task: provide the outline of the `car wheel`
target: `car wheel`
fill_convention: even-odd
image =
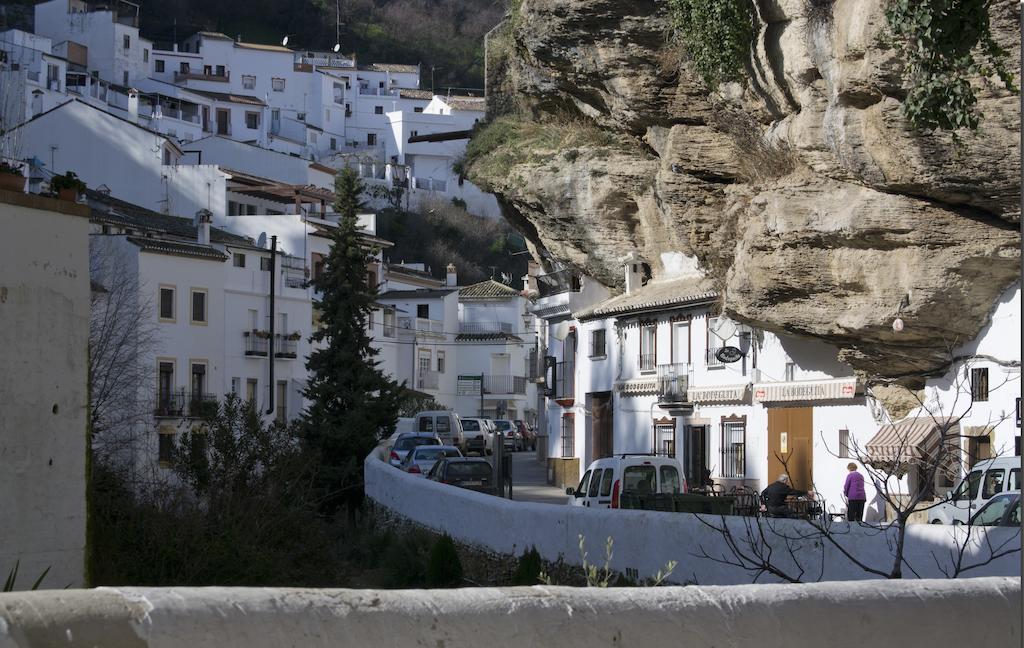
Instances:
[[[931,521],[930,524],[936,525],[937,524],[942,524],[941,520],[937,519],[935,519]]]
[[[959,520],[954,520],[952,523],[952,525],[957,526],[959,526],[963,524],[964,523]]]

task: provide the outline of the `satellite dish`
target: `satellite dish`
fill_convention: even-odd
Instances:
[[[287,46],[289,41],[289,36],[286,35],[282,40],[282,46]]]
[[[257,243],[257,247],[261,248],[266,248],[267,242],[267,237],[266,232],[261,232],[258,238]]]
[[[729,319],[724,317],[719,317],[717,323],[712,329],[712,333],[724,342],[732,338],[737,333],[737,327],[736,323]]]
[[[340,42],[333,47],[333,52],[338,53],[340,50]]]
[[[550,332],[552,337],[563,342],[568,336],[570,327],[568,321],[563,321],[553,326]]]

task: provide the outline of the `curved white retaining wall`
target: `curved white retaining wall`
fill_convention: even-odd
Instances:
[[[646,511],[598,509],[509,501],[407,475],[371,455],[365,461],[365,492],[372,500],[400,516],[427,527],[447,533],[460,541],[503,554],[519,555],[534,545],[544,559],[554,561],[561,557],[569,564],[580,564],[579,535],[584,535],[590,563],[604,564],[604,544],[609,535],[614,541],[612,569],[622,573],[634,572],[641,578],[653,576],[671,560],[678,562],[669,582],[723,585],[752,583],[753,573],[703,557],[702,551],[719,559],[734,560],[721,533],[710,528],[695,515]],[[767,545],[758,542],[760,551],[771,550],[773,563],[804,582],[880,578],[861,569],[830,543],[820,539],[791,540],[811,530],[807,523],[793,520],[772,519],[765,522]],[[946,578],[940,566],[951,571],[958,541],[962,543],[966,527],[910,525],[906,535],[904,578]],[[842,522],[832,524],[833,535],[844,550],[865,564],[888,572],[893,562],[894,532]],[[989,544],[997,547],[1008,541],[1020,546],[1019,530],[1013,528],[973,529],[963,565],[978,564],[991,555]],[[700,516],[708,523],[720,526],[725,522],[742,550],[750,552],[746,539],[760,537],[755,518]],[[966,572],[964,576],[1020,576],[1020,555],[1018,551]],[[781,579],[769,574],[761,576],[760,582],[775,582]]]
[[[911,583],[828,583],[794,587],[774,585],[638,589],[554,588],[550,587],[416,591],[201,588],[63,590],[0,594],[0,648],[39,646],[102,646],[106,648],[278,648],[282,646],[478,648],[482,646],[588,648],[599,646],[683,646],[729,648],[861,648],[865,645],[951,647],[1017,645],[1021,637],[1020,582],[996,578],[959,581],[918,581]]]

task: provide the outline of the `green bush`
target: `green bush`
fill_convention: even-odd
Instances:
[[[449,535],[445,534],[439,538],[431,549],[426,576],[426,583],[428,587],[455,587],[462,584],[463,570],[454,542]]]
[[[540,583],[540,576],[542,568],[542,563],[540,555],[536,548],[531,546],[520,558],[516,567],[511,576],[511,584],[515,586],[528,586]]]
[[[669,0],[669,7],[677,38],[687,52],[695,70],[709,86],[715,87],[721,83],[742,80],[744,67],[749,58],[754,32],[754,17],[750,0]]]

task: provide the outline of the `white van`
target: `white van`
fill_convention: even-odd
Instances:
[[[418,433],[432,433],[439,437],[443,444],[456,446],[465,451],[464,445],[465,439],[460,418],[455,412],[444,410],[439,411],[426,411],[417,413],[414,418],[414,431]]]
[[[606,508],[619,508],[620,495],[627,490],[638,494],[665,493],[670,494],[687,493],[687,487],[680,462],[675,458],[645,454],[624,454],[594,461],[589,467],[577,488],[567,488],[566,494],[572,496],[571,505]]]
[[[1020,466],[1021,458],[1017,456],[1009,456],[979,461],[961,481],[949,492],[948,501],[938,505],[929,511],[929,521],[934,524],[966,524],[974,514],[994,496],[1002,492],[1020,489]]]

